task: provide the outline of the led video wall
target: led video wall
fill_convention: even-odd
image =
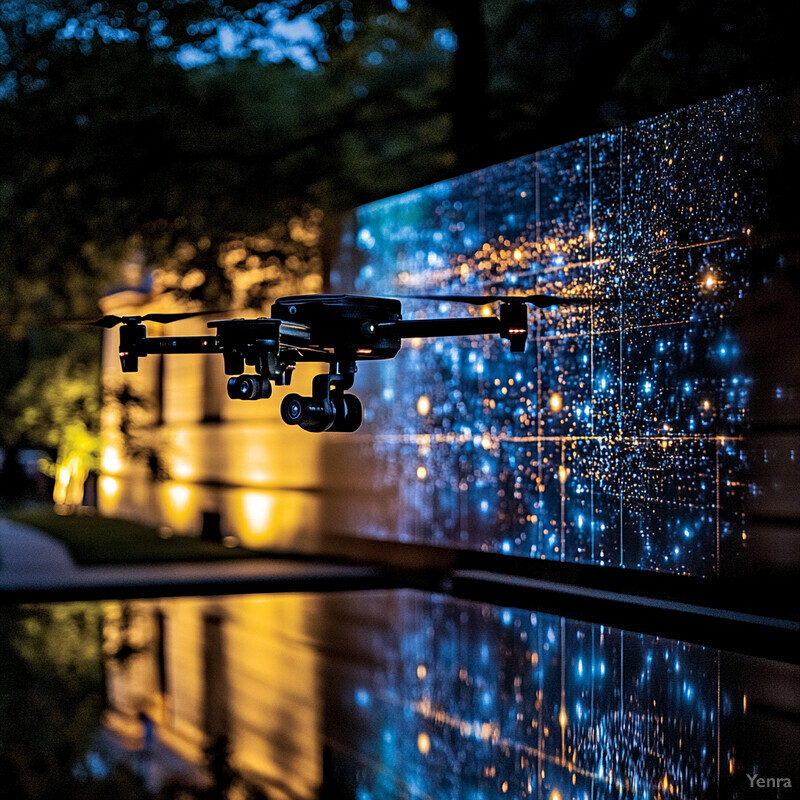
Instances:
[[[748,291],[753,228],[765,204],[757,146],[770,96],[764,90],[750,90],[510,161],[357,209],[343,238],[342,257],[332,275],[334,289],[386,296],[421,294],[555,294],[575,299],[575,305],[532,312],[527,352],[516,355],[496,336],[408,340],[396,360],[360,366],[357,390],[365,402],[365,426],[378,466],[372,479],[375,492],[394,497],[391,513],[367,513],[361,524],[368,535],[541,558],[703,576],[718,574],[726,560],[735,560],[747,538],[743,506],[746,483],[743,443],[747,425],[749,381],[731,314]],[[405,319],[496,313],[497,307],[405,299]]]

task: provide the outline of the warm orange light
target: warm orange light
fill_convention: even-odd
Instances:
[[[559,714],[559,723],[562,729],[566,728],[567,722],[567,715],[565,709],[562,707]]]
[[[431,746],[431,741],[429,736],[426,732],[422,732],[418,735],[417,742],[417,746],[419,751],[422,755],[426,755],[430,752]]]
[[[424,416],[429,413],[431,409],[431,405],[430,400],[428,396],[423,394],[418,398],[417,405],[417,410],[418,414]]]
[[[566,482],[569,472],[567,468],[562,465],[560,465],[558,469],[558,474],[559,480],[562,484]]]
[[[715,290],[718,286],[718,279],[712,272],[708,272],[703,276],[701,285],[704,291],[711,292]]]
[[[270,533],[273,527],[273,513],[275,500],[274,496],[262,491],[244,491],[241,496],[241,533],[249,539],[263,539]]]
[[[165,521],[176,530],[186,530],[190,527],[193,517],[192,491],[188,485],[176,483],[169,483],[164,485],[164,504],[166,515]]]
[[[416,471],[417,478],[420,480],[424,480],[427,476],[428,473],[426,467],[420,464]]]
[[[554,392],[550,395],[549,402],[549,406],[552,411],[556,413],[562,410],[563,406],[563,399],[562,395],[558,392]]]
[[[117,448],[113,446],[106,446],[103,450],[101,457],[101,468],[104,473],[113,475],[118,474],[122,471],[123,465],[121,457]]]

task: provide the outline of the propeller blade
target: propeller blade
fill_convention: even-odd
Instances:
[[[124,321],[123,318],[113,315],[107,315],[99,319],[85,323],[96,327],[111,328]]]
[[[165,323],[186,319],[198,316],[215,314],[219,312],[211,310],[207,311],[172,313],[149,313],[140,318],[144,321],[151,321]]]
[[[107,315],[97,320],[87,323],[97,327],[112,328],[121,323],[128,323],[137,324],[141,322],[148,321],[163,323],[167,323],[202,315],[213,315],[216,311],[198,311],[194,312],[160,313],[149,313],[142,316],[127,316]]]
[[[448,302],[459,302],[477,306],[481,306],[496,302],[511,303],[525,303],[540,308],[544,308],[559,305],[567,305],[585,302],[583,299],[539,294],[529,295],[508,295],[504,296],[490,295],[407,295],[406,298],[436,300]]]

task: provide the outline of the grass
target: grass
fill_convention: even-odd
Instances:
[[[191,562],[250,558],[265,555],[242,547],[227,547],[219,543],[202,540],[196,537],[179,535],[163,538],[156,529],[128,520],[90,515],[58,515],[49,507],[10,512],[5,515],[9,519],[43,531],[66,546],[76,563],[83,565],[105,565]]]

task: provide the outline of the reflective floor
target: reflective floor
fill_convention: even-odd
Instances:
[[[207,797],[340,800],[544,798],[676,798],[793,797],[800,782],[800,667],[554,615],[405,590],[351,593],[197,598],[7,607],[0,610],[0,653],[3,681],[0,703],[0,779],[11,797]]]

